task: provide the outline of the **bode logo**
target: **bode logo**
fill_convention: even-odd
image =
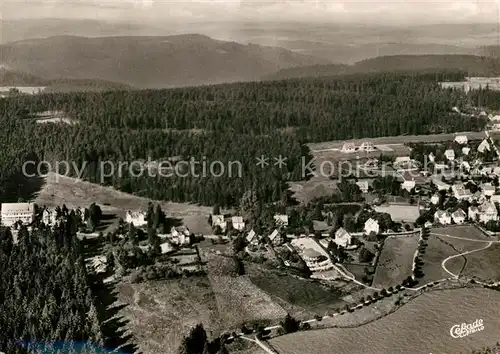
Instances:
[[[478,319],[471,323],[472,324],[463,323],[460,325],[455,325],[451,327],[450,331],[450,335],[454,338],[462,338],[470,335],[470,334],[484,330],[483,320],[482,319]]]

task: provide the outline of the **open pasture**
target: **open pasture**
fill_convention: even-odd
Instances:
[[[373,282],[373,287],[386,288],[400,284],[408,277],[412,275],[412,271],[413,257],[417,247],[419,235],[417,233],[409,236],[388,237],[385,241],[378,261]]]

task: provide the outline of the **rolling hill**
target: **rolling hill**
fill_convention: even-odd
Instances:
[[[218,41],[204,35],[191,34],[174,36],[154,37],[130,36],[93,38],[70,36],[59,36],[42,39],[31,39],[0,45],[0,63],[8,66],[15,70],[45,78],[56,79],[68,78],[77,79],[100,79],[145,88],[154,88],[180,86],[189,86],[227,82],[258,80],[263,76],[286,68],[330,63],[330,61],[292,52],[281,48],[269,47],[252,44],[244,45],[233,42]]]
[[[471,75],[486,76],[496,75],[500,74],[500,60],[495,58],[470,55],[398,55],[396,56],[384,56],[363,60],[349,66],[345,65],[318,65],[314,66],[283,69],[272,75],[264,78],[273,80],[280,79],[307,77],[328,76],[344,74],[386,72],[402,72],[425,71],[429,72],[438,71],[461,71],[470,73]]]
[[[127,90],[133,88],[129,85],[98,79],[70,79],[66,78],[52,79],[47,79],[24,72],[18,71],[5,67],[0,67],[0,87],[45,87],[44,92],[62,92],[85,91]]]

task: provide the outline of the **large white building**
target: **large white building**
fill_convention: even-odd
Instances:
[[[31,203],[2,203],[1,208],[1,221],[4,226],[11,226],[20,221],[25,225],[29,225],[34,221],[35,213],[35,204]]]

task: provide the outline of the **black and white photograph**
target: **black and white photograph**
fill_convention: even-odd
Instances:
[[[500,0],[0,0],[0,354],[500,354]]]

